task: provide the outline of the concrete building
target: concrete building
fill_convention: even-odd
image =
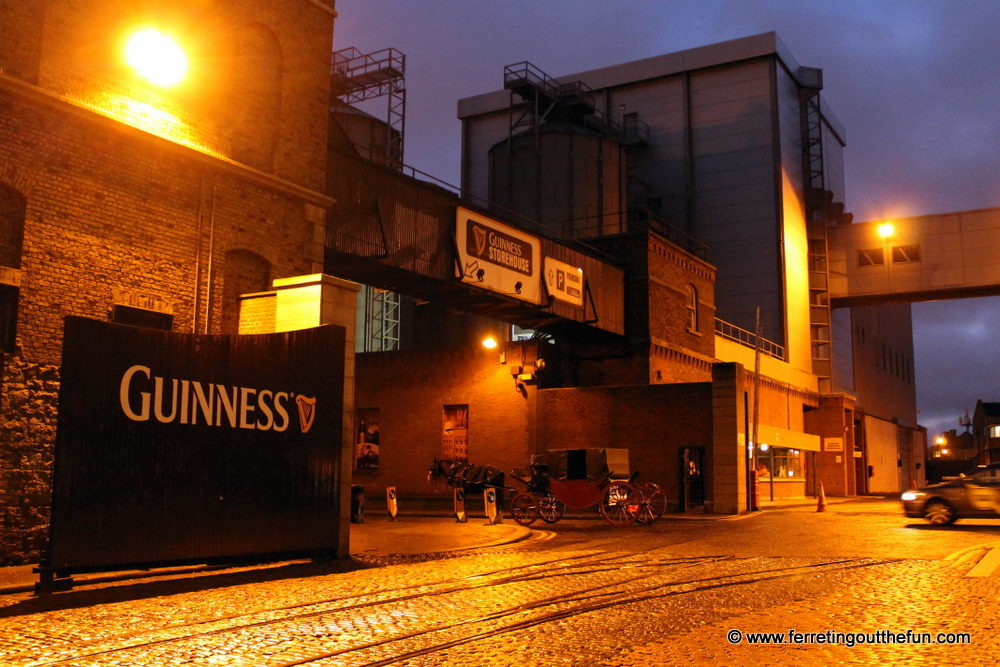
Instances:
[[[986,464],[1000,461],[1000,403],[994,402],[985,402],[980,399],[977,403],[971,420],[976,464]]]
[[[553,228],[599,247],[648,220],[660,221],[704,243],[714,274],[715,331],[706,331],[708,357],[754,369],[753,342],[758,307],[767,354],[763,362],[759,443],[772,452],[755,452],[763,465],[772,460],[778,435],[796,444],[781,446],[768,493],[799,496],[821,480],[827,493],[896,492],[920,477],[924,436],[916,421],[911,324],[908,305],[831,309],[827,255],[828,229],[852,223],[845,207],[843,160],[846,132],[822,97],[822,70],[801,66],[774,34],[770,33],[552,79],[527,62],[511,66],[505,71],[505,89],[459,101],[459,116],[463,123],[463,189],[473,195],[508,206]],[[580,183],[580,137],[587,134],[606,138],[599,149],[586,149],[600,154],[601,195],[589,197],[573,187]],[[650,301],[650,313],[671,311],[666,302]],[[678,381],[660,374],[649,377],[651,383]],[[571,127],[573,113],[586,120]],[[617,186],[621,195],[607,196]]]

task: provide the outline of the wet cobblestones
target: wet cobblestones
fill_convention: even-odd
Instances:
[[[593,547],[556,550],[532,545],[516,548],[486,550],[444,558],[299,565],[267,573],[249,572],[74,591],[41,599],[18,595],[0,599],[0,665],[15,667],[51,665],[177,665],[287,667],[297,664],[359,666],[393,664],[432,667],[447,665],[601,665],[764,665],[979,664],[996,649],[999,622],[994,610],[1000,598],[1000,578],[966,579],[963,575],[973,563],[887,559],[686,557],[667,548],[628,553]],[[802,632],[895,630],[972,632],[973,646],[768,645],[729,644],[727,631],[786,633],[791,627]]]

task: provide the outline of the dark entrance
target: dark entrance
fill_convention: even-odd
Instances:
[[[683,448],[680,453],[680,504],[679,511],[687,512],[704,506],[704,483],[703,470],[704,448]]]
[[[71,317],[66,320],[54,473],[50,547],[43,577],[139,566],[336,555],[342,510],[339,501],[343,403],[344,328],[332,326],[280,334],[252,336],[201,336],[159,331]]]

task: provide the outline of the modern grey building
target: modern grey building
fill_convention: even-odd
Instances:
[[[753,368],[753,353],[732,340],[752,340],[759,307],[762,336],[771,350],[760,373],[794,391],[851,398],[856,445],[830,457],[830,465],[846,476],[844,491],[868,491],[870,478],[895,489],[917,479],[923,435],[917,426],[909,304],[832,310],[828,290],[827,229],[852,222],[845,210],[844,154],[846,131],[822,97],[823,70],[800,65],[773,32],[555,78],[526,62],[506,68],[503,89],[458,101],[463,130],[462,188],[473,196],[505,206],[565,233],[591,242],[620,233],[642,221],[654,220],[678,229],[707,246],[707,260],[716,267],[716,358]],[[808,415],[797,424],[789,418],[788,431],[805,430]]]

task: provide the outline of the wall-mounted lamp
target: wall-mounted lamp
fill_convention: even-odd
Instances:
[[[884,238],[887,238],[893,235],[895,230],[893,225],[887,222],[882,224],[878,228],[878,234]]]
[[[188,60],[183,50],[174,39],[152,28],[145,28],[132,34],[125,43],[125,62],[144,78],[158,86],[172,86],[182,82],[188,70]]]
[[[482,344],[485,348],[492,350],[497,348],[499,345],[498,341],[494,337],[490,336],[483,339]],[[501,348],[500,353],[500,364],[507,364],[506,357],[506,350]]]

